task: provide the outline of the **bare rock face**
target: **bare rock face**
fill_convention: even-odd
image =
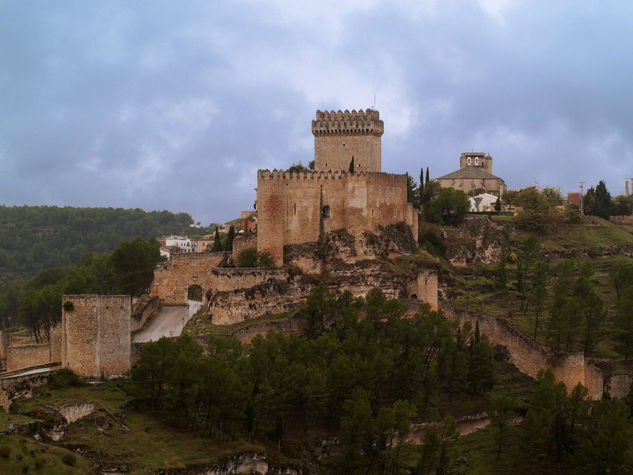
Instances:
[[[331,290],[339,292],[349,291],[356,297],[364,297],[372,288],[380,288],[388,298],[421,298],[419,273],[423,270],[424,264],[414,260],[405,272],[394,271],[394,266],[388,266],[389,259],[416,253],[417,245],[408,226],[396,224],[381,228],[377,234],[367,232],[355,236],[342,230],[328,233],[316,242],[285,246],[286,267],[278,269],[212,269],[211,275],[214,285],[208,296],[208,310],[212,323],[219,325],[229,325],[272,314],[291,313],[302,305],[314,285],[323,279]]]
[[[335,231],[328,233],[318,242],[289,245],[284,246],[285,263],[298,267],[304,274],[315,275],[328,271],[332,263],[341,262],[349,264],[380,258],[392,258],[403,255],[411,254],[417,252],[417,244],[411,232],[410,227],[403,223],[399,223],[380,228],[377,234],[368,231],[355,235],[351,234],[344,230]]]
[[[500,262],[503,256],[503,250],[508,247],[509,239],[507,230],[502,226],[495,223],[487,216],[468,216],[458,228],[444,228],[447,247],[446,257],[454,266],[465,266],[474,262],[491,263]]]

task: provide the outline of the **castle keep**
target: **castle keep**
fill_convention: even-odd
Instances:
[[[257,188],[258,231],[257,236],[257,250],[269,252],[277,265],[284,265],[284,245],[318,241],[320,236],[333,230],[344,230],[354,235],[367,231],[376,231],[378,227],[403,222],[412,227],[413,235],[417,237],[417,215],[407,200],[407,175],[381,173],[381,137],[384,131],[384,123],[380,120],[378,111],[368,109],[364,111],[327,112],[317,111],[316,118],[312,123],[312,132],[315,137],[315,171],[302,173],[262,170],[258,171]]]

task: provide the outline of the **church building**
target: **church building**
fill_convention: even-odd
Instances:
[[[500,197],[508,190],[504,180],[492,174],[492,156],[481,152],[471,152],[460,154],[460,168],[456,171],[440,177],[435,180],[443,187],[450,187],[461,190],[470,195],[484,193],[490,193]]]

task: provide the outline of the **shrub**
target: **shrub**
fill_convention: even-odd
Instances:
[[[244,248],[238,255],[237,258],[237,264],[236,262],[237,267],[257,267],[257,261],[258,253],[255,247]]]
[[[0,457],[7,459],[9,456],[11,452],[11,447],[6,445],[0,445]]]
[[[76,462],[76,457],[74,454],[70,453],[65,453],[61,458],[62,462],[66,465],[70,466],[74,466]]]
[[[62,369],[55,372],[50,376],[48,384],[52,389],[60,389],[68,387],[77,387],[83,385],[83,383],[80,378],[71,371],[67,369]]]
[[[249,268],[260,267],[274,267],[274,261],[268,251],[258,252],[255,247],[249,247],[240,252],[237,257],[237,267]]]

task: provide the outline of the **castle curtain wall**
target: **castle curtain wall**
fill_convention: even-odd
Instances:
[[[367,230],[374,231],[377,227],[410,220],[409,207],[406,200],[406,175],[395,175],[383,173],[359,173],[335,172],[295,173],[260,171],[258,175],[257,200],[258,214],[258,251],[269,251],[278,266],[283,264],[283,245],[318,241],[321,223],[325,232],[344,229],[353,234]]]

